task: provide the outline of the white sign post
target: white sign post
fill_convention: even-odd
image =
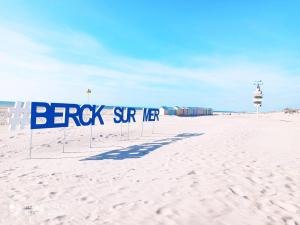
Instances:
[[[122,140],[123,133],[122,128],[122,121],[120,124],[120,133],[121,131],[120,135],[121,135],[120,139]]]
[[[152,134],[154,134],[154,125],[155,121],[153,121],[152,124]]]
[[[30,129],[30,135],[29,148],[29,159],[31,159],[32,151],[32,129]]]
[[[128,121],[127,125],[128,123],[127,132],[127,138],[129,141],[129,128],[130,124],[129,126],[130,123]]]
[[[90,125],[90,143],[89,148],[93,147],[92,146],[92,125]]]
[[[141,138],[143,135],[143,120],[142,122],[141,125],[142,123],[141,134]]]
[[[66,135],[66,131],[65,133],[66,128],[63,128],[63,154],[65,151],[65,145],[66,137],[65,139]]]

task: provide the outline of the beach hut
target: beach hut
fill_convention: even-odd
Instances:
[[[197,107],[193,107],[193,116],[198,116],[198,111],[197,110],[198,108]]]
[[[193,116],[198,116],[197,109],[197,107],[193,107]]]
[[[200,116],[200,108],[198,107],[194,110],[197,112],[195,112],[197,116]]]
[[[204,108],[199,108],[199,115],[204,115],[205,113]]]
[[[174,107],[176,111],[176,115],[179,116],[184,116],[184,112],[183,108],[177,106],[175,107]]]
[[[177,113],[177,109],[174,107],[170,107],[170,111],[171,115],[176,115]]]
[[[189,116],[189,109],[186,107],[184,107],[183,110],[183,116]]]
[[[205,115],[210,115],[210,110],[211,109],[207,108],[207,114]]]
[[[211,108],[195,107],[179,107],[177,106],[172,108],[168,107],[161,107],[164,109],[161,109],[165,116],[166,115],[170,115],[185,116],[189,117],[194,116],[211,115],[212,115],[212,110]]]
[[[169,107],[168,110],[169,115],[176,115],[176,111],[173,107]]]
[[[168,107],[164,106],[160,108],[160,115],[176,115],[176,109],[175,109],[171,107]]]
[[[202,116],[204,112],[203,109],[204,108],[199,107],[198,110],[198,116]]]
[[[194,116],[194,111],[193,107],[188,107],[187,110],[187,116]]]
[[[159,114],[162,115],[168,115],[168,111],[167,107],[164,106],[159,109]]]
[[[189,116],[195,116],[195,107],[191,107],[189,108],[190,112],[189,110]]]

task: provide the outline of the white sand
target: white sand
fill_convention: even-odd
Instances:
[[[120,142],[120,126],[111,123],[94,128],[93,148],[89,148],[89,127],[66,128],[67,142],[65,149],[66,153],[62,153],[63,129],[51,129],[40,131],[34,131],[33,140],[34,146],[32,154],[34,159],[28,160],[28,132],[9,133],[6,126],[0,126],[0,224],[115,224],[129,225],[150,224],[179,224],[212,225],[228,224],[233,225],[300,224],[300,115],[286,115],[281,113],[263,114],[257,122],[255,114],[224,115],[190,118],[183,118],[164,116],[154,129],[153,135],[151,123],[144,126],[144,136],[140,138],[141,122],[130,126],[130,139],[127,140],[127,125],[123,126],[124,136]],[[106,154],[113,149],[113,154]]]

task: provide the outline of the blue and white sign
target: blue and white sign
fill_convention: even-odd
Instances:
[[[30,125],[29,159],[31,158],[32,140],[32,130],[36,129],[55,128],[62,128],[69,127],[72,122],[77,126],[91,126],[90,139],[90,146],[91,148],[92,136],[92,126],[97,124],[104,125],[105,123],[101,113],[102,113],[105,107],[104,105],[97,106],[97,105],[84,104],[82,105],[66,103],[29,102],[16,102],[15,107],[9,109],[9,126],[10,130],[23,129],[25,126]],[[113,122],[116,124],[128,123],[128,138],[129,136],[129,123],[136,123],[136,108],[130,107],[115,107],[113,110]],[[144,108],[143,111],[142,124],[145,122],[150,122],[159,121],[159,109],[155,108]],[[64,128],[63,151],[64,153],[65,137],[65,130]],[[143,125],[142,127],[142,133],[143,131]]]
[[[65,103],[30,102],[27,102],[23,104],[20,102],[16,102],[15,107],[9,110],[10,116],[9,123],[12,130],[19,128],[22,129],[30,122],[30,129],[60,128],[65,127],[69,127],[72,122],[77,126],[89,126],[97,124],[104,125],[105,122],[102,116],[103,109],[105,108],[105,104],[99,106],[95,105],[83,104],[84,105]],[[115,124],[124,123],[136,123],[136,108],[130,107],[115,107],[113,110],[113,120]],[[144,108],[142,122],[150,122],[159,121],[159,109],[155,108]]]

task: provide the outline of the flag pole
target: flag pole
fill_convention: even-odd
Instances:
[[[92,146],[92,123],[90,126],[90,133],[89,144],[89,148],[93,147]],[[87,89],[86,94],[87,92],[88,104],[90,104],[90,99],[91,89]]]

